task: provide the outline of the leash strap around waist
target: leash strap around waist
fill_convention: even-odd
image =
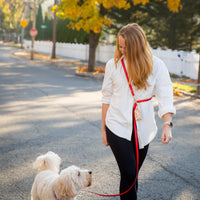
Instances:
[[[152,99],[152,97],[147,99],[141,100],[136,101],[135,97],[131,84],[129,83],[129,79],[126,68],[125,67],[123,59],[121,60],[122,64],[127,80],[130,89],[132,94],[135,101],[135,103],[133,107],[133,117],[134,133],[135,139],[136,155],[136,164],[137,162],[136,176],[133,183],[129,189],[124,192],[117,194],[110,194],[112,195],[102,194],[86,190],[82,190],[99,196],[108,197],[113,197],[120,196],[125,194],[131,190],[135,184],[138,176],[139,166],[139,148],[138,139],[137,130],[137,126],[135,118],[135,110],[137,106],[138,103],[146,102]]]

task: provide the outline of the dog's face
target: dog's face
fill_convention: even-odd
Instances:
[[[61,195],[63,196],[67,196],[68,198],[72,198],[77,195],[78,192],[85,187],[89,187],[91,185],[92,181],[92,172],[88,170],[84,170],[79,168],[76,166],[71,166],[61,171],[60,176],[61,191]]]

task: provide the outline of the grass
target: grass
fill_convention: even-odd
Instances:
[[[182,84],[175,82],[173,83],[172,83],[174,88],[177,89],[182,90],[186,92],[190,92],[194,93],[197,92],[197,89],[194,87],[187,85]]]

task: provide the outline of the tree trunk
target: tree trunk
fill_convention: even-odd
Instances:
[[[95,33],[92,31],[90,31],[89,40],[89,55],[88,66],[88,70],[89,72],[93,72],[95,70],[96,58],[96,49],[98,45],[99,40],[101,33]]]
[[[57,21],[56,10],[54,13],[53,28],[53,39],[52,43],[53,41],[52,52],[51,59],[55,59],[56,57],[56,41],[57,33],[56,35],[57,29]],[[57,0],[55,0],[55,5],[57,5]]]

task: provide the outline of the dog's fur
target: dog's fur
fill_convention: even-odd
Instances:
[[[92,179],[92,172],[88,170],[83,170],[76,166],[71,166],[63,170],[59,174],[60,168],[61,158],[56,154],[52,152],[49,152],[44,155],[39,156],[34,163],[34,168],[38,169],[38,173],[33,184],[31,192],[31,200],[64,200],[73,199],[78,193],[82,189],[91,185]]]

